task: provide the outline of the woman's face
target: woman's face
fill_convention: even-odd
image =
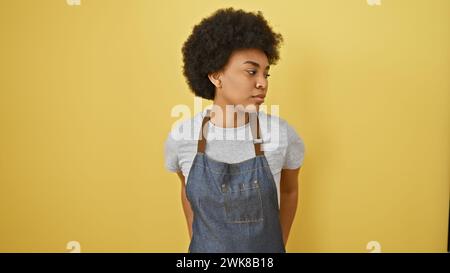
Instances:
[[[250,105],[255,105],[257,109],[264,101],[268,87],[269,65],[267,57],[264,52],[258,49],[240,49],[233,52],[230,57],[228,62],[223,69],[214,76],[210,76],[210,79],[216,87],[216,98],[213,100],[219,104],[232,105],[241,105],[246,108]]]

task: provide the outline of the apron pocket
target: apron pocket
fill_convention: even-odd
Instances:
[[[231,186],[226,184],[222,184],[222,192],[224,195],[226,222],[231,223],[241,223],[258,222],[263,220],[263,213],[262,202],[259,181],[255,180],[254,181],[242,182]]]

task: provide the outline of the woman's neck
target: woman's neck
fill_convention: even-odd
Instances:
[[[243,126],[249,122],[249,113],[236,109],[233,105],[229,105],[226,107],[227,103],[222,103],[215,99],[213,105],[211,112],[211,121],[214,125],[218,127],[229,128],[234,128]],[[227,110],[228,107],[228,112]]]

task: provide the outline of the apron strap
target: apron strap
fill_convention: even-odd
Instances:
[[[262,139],[260,135],[260,127],[258,113],[253,113],[255,114],[250,114],[249,119],[251,129],[252,133],[253,140],[255,152],[255,156],[264,155],[264,151],[261,150]],[[254,124],[256,118],[256,128]],[[256,139],[255,137],[256,135]]]
[[[263,155],[264,155],[264,151],[261,150],[262,138],[260,137],[260,133],[259,118],[257,113],[252,113],[249,117],[250,126],[251,128],[254,146],[256,156]],[[202,125],[200,130],[200,134],[199,136],[197,152],[204,153],[205,153],[206,145],[206,141],[208,130],[208,126],[206,126],[210,119],[210,109],[207,109],[207,112],[202,121]],[[255,118],[256,120],[256,127],[255,124]],[[256,139],[255,137],[256,134]]]
[[[208,108],[207,112],[202,121],[202,125],[200,129],[200,133],[198,142],[197,151],[197,152],[204,153],[205,153],[206,143],[206,139],[208,131],[208,126],[204,127],[206,126],[210,119],[210,111]],[[203,135],[203,133],[204,129],[205,131]]]

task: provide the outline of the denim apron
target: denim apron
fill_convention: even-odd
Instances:
[[[193,212],[192,237],[189,247],[189,252],[196,252],[247,253],[251,252],[260,253],[271,252],[269,253],[286,252],[283,241],[279,213],[276,185],[267,160],[261,148],[261,143],[259,127],[259,121],[257,113],[250,113],[256,117],[256,129],[254,125],[254,117],[249,118],[253,137],[258,136],[253,140],[255,151],[255,157],[238,163],[228,163],[216,161],[205,154],[208,123],[211,117],[209,108],[203,119],[198,142],[198,148],[188,175],[186,187],[186,196],[190,203]]]

